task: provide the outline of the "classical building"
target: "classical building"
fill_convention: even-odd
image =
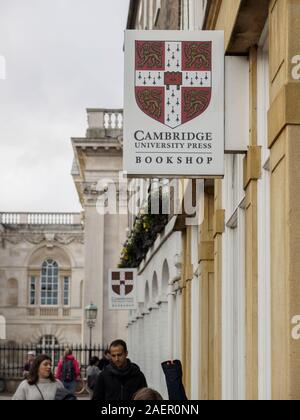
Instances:
[[[90,343],[90,331],[86,323],[84,309],[91,303],[96,304],[98,308],[97,320],[92,332],[92,344],[99,345],[105,348],[113,340],[118,338],[127,339],[126,325],[128,320],[128,311],[110,311],[108,297],[108,277],[109,269],[117,267],[121,249],[126,238],[127,216],[101,214],[97,205],[104,196],[110,182],[118,184],[119,174],[122,169],[122,111],[97,109],[88,111],[88,128],[86,137],[72,139],[75,157],[72,174],[84,212],[80,214],[66,214],[0,213],[0,316],[6,319],[6,341],[12,343],[40,344],[45,345]],[[1,317],[1,335],[4,328]]]
[[[129,325],[130,346],[136,349],[135,358],[147,372],[152,386],[162,390],[159,364],[165,357],[182,359],[186,390],[191,399],[300,399],[299,315],[300,311],[299,264],[300,229],[299,225],[300,207],[299,181],[300,171],[298,162],[300,125],[299,102],[300,98],[299,39],[300,5],[299,0],[264,0],[257,2],[242,0],[174,1],[131,0],[127,29],[188,29],[225,30],[226,91],[227,110],[229,106],[228,100],[239,93],[234,110],[234,130],[230,130],[229,117],[226,113],[226,137],[225,176],[223,180],[205,181],[204,220],[199,226],[187,226],[171,219],[138,269],[140,293],[139,309],[131,314]],[[236,130],[240,135],[235,150],[228,146],[234,139]],[[169,334],[163,334],[158,325]]]
[[[108,296],[108,277],[109,269],[116,268],[119,262],[122,246],[126,239],[126,230],[128,223],[127,215],[111,214],[102,214],[99,210],[99,203],[106,199],[106,194],[112,184],[116,186],[116,192],[118,196],[119,175],[122,171],[122,110],[87,109],[88,129],[85,138],[73,138],[72,143],[75,157],[72,173],[81,204],[84,210],[84,258],[85,262],[84,269],[84,307],[92,302],[98,306],[98,316],[96,325],[93,331],[93,339],[95,343],[103,343],[104,347],[117,338],[127,339],[126,325],[128,318],[128,311],[110,311]],[[89,331],[85,325],[83,332],[84,342],[88,342]]]
[[[84,247],[84,239],[83,220],[81,214],[73,214],[1,213],[0,220],[0,313],[6,319],[6,339],[9,343],[52,345],[66,343],[82,343],[83,317]]]

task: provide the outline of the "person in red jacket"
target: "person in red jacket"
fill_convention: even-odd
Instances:
[[[71,349],[67,348],[64,353],[63,358],[59,361],[56,373],[56,379],[62,381],[64,387],[72,393],[75,394],[76,387],[76,383],[80,378],[80,367],[78,362],[73,355]]]

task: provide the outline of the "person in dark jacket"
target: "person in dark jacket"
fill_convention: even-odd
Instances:
[[[178,360],[167,361],[162,363],[162,368],[166,378],[167,389],[168,389],[169,400],[174,401],[186,401],[187,399],[186,393],[184,387],[182,379],[183,375],[181,362]]]
[[[110,364],[110,354],[109,349],[106,349],[102,358],[99,362],[98,366],[101,372],[104,368]]]
[[[136,364],[133,363],[127,358],[128,354],[126,343],[122,340],[115,340],[110,346],[109,350],[111,359],[110,363],[99,375],[94,392],[93,399],[95,401],[122,401],[131,400],[136,392],[143,388],[147,387],[147,383],[144,375]]]

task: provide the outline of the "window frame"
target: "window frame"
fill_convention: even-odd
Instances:
[[[65,308],[70,308],[71,306],[71,280],[70,276],[68,276],[64,275],[63,277],[62,294],[62,306]],[[65,300],[65,295],[66,291],[65,289],[66,279],[68,282],[68,292],[67,290],[68,296],[68,302],[66,305]]]
[[[28,298],[28,305],[31,307],[36,307],[38,304],[38,289],[37,291],[38,284],[37,277],[34,275],[30,275],[29,278]],[[31,303],[32,291],[32,283],[34,279],[34,303]]]
[[[59,267],[58,263],[54,260],[50,258],[48,258],[43,262],[40,277],[39,303],[40,306],[44,308],[46,307],[57,308],[60,306],[60,299],[61,291],[59,271]],[[56,277],[57,289],[57,303],[48,303],[49,298],[48,297],[48,292],[47,287],[50,285],[54,286],[54,281]],[[43,276],[44,278],[43,272],[45,264],[49,263],[51,260],[52,264],[51,269],[57,268],[57,275],[53,274],[52,275],[52,281],[53,282],[49,283],[48,276],[48,272],[49,266],[47,264],[46,270],[46,276],[45,274],[46,280],[45,284],[46,288],[44,292],[43,287],[44,283]],[[52,296],[51,297],[52,300],[54,297],[55,290],[54,287],[51,291]],[[43,298],[42,294],[45,293],[45,303],[43,303]]]

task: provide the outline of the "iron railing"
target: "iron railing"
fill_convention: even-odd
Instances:
[[[52,358],[53,370],[54,373],[60,359],[63,355],[66,348],[71,348],[74,356],[78,361],[80,365],[82,379],[86,377],[86,371],[91,356],[97,356],[100,360],[103,356],[104,348],[98,344],[91,347],[79,345],[57,345],[53,346],[31,345],[18,345],[0,344],[0,377],[8,379],[13,378],[17,379],[23,377],[23,372],[27,359],[29,351],[33,351],[37,355],[42,354],[46,354]]]

